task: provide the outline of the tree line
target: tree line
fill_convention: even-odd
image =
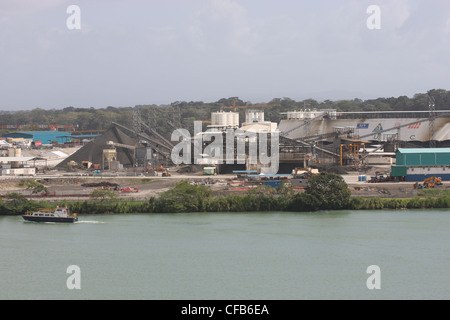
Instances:
[[[72,106],[59,109],[46,109],[38,108],[26,111],[0,111],[0,125],[27,125],[29,130],[36,129],[37,125],[45,125],[54,124],[72,126],[78,131],[95,130],[106,130],[115,122],[133,129],[133,112],[139,110],[140,116],[143,121],[163,133],[169,133],[173,131],[173,127],[191,129],[195,120],[210,120],[211,112],[216,112],[226,107],[251,105],[256,103],[242,100],[237,97],[221,98],[215,102],[191,101],[176,101],[166,105],[159,105],[151,104],[132,107],[78,108]],[[306,109],[335,109],[342,112],[377,111],[412,111],[429,110],[430,96],[434,101],[436,110],[450,110],[450,91],[442,89],[432,89],[425,93],[418,93],[411,97],[404,96],[363,100],[357,98],[350,100],[339,100],[335,101],[325,100],[320,102],[313,99],[309,99],[298,101],[285,97],[281,98],[275,98],[268,102],[256,102],[266,104],[272,104],[277,106],[264,108],[265,118],[277,123],[283,118],[282,112]],[[240,119],[244,119],[244,109],[240,109]],[[11,131],[11,129],[0,129],[2,134]],[[232,109],[224,109],[229,112]]]

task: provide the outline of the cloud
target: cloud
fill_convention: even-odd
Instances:
[[[41,0],[37,1],[19,0],[2,0],[0,3],[0,23],[9,23],[18,20],[22,20],[28,17],[35,15],[52,8],[57,7],[64,5],[68,5],[70,1],[68,0]]]
[[[386,28],[401,28],[410,16],[411,14],[411,0],[394,0],[396,1],[391,1],[383,3],[380,6],[382,17],[382,26]]]
[[[209,0],[205,6],[198,10],[193,20],[188,28],[188,35],[194,45],[202,51],[221,50],[228,52],[242,53],[247,54],[251,52],[259,37],[250,23],[247,11],[244,6],[235,1],[229,0]]]

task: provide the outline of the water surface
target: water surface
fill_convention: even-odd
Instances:
[[[21,217],[0,217],[0,299],[259,299],[450,299],[450,279],[448,272],[450,265],[449,242],[450,215],[446,210],[400,210],[396,211],[345,211],[310,213],[291,213],[281,212],[259,213],[152,214],[142,215],[102,215],[80,216],[77,224],[37,223],[24,222]],[[381,290],[369,290],[365,284],[369,275],[366,271],[369,265],[378,265],[381,271]],[[65,282],[69,276],[66,271],[70,265],[78,265],[81,271],[81,289],[69,290]]]

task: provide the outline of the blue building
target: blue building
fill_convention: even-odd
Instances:
[[[23,132],[17,132],[5,134],[4,133],[3,137],[8,138],[18,138],[29,139],[33,141],[40,141],[44,144],[48,144],[57,143],[62,144],[66,143],[71,142],[70,135],[71,137],[71,133],[67,132],[57,131],[25,131]]]

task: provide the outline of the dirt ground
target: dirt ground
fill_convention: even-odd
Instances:
[[[147,177],[141,176],[119,177],[93,177],[56,175],[36,176],[35,178],[46,186],[52,196],[46,199],[51,200],[59,200],[63,199],[72,200],[86,200],[91,192],[108,184],[116,184],[118,188],[110,187],[120,198],[129,199],[145,199],[170,189],[179,181],[185,179],[192,183],[204,184],[211,188],[213,194],[217,195],[242,194],[245,190],[235,190],[229,187],[227,182],[235,178],[235,175],[222,175],[205,177],[198,173],[180,174],[175,173],[170,177]],[[343,177],[348,184],[353,196],[368,197],[378,197],[395,198],[412,197],[422,190],[413,189],[414,182],[403,182],[371,183],[358,181],[358,174],[351,174],[343,175]],[[30,195],[29,191],[22,189],[18,185],[23,178],[6,179],[0,180],[0,194],[4,195],[8,193],[16,192],[21,193],[29,197]],[[436,187],[439,189],[450,189],[450,182],[445,182],[442,186]],[[120,190],[128,188],[138,191],[136,192],[125,192]],[[33,195],[34,199],[45,199],[38,195]]]

